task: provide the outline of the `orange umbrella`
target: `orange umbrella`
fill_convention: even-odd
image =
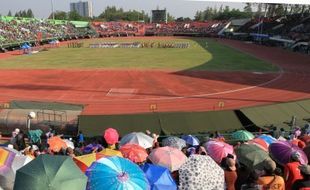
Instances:
[[[263,139],[259,138],[256,138],[250,141],[248,141],[249,144],[253,144],[257,146],[265,151],[269,152],[268,151],[268,145]]]
[[[63,148],[67,148],[67,146],[66,142],[62,140],[59,136],[55,136],[48,139],[49,148],[53,151],[56,152],[58,152]]]
[[[85,173],[85,172],[90,165],[97,160],[103,157],[106,157],[102,154],[98,153],[90,153],[92,154],[87,154],[82,156],[74,157],[73,160],[76,164],[81,170],[81,171]]]
[[[148,156],[148,155],[145,149],[142,147],[138,145],[134,144],[124,144],[120,149],[121,152],[125,158],[127,158],[132,161],[136,163],[140,163],[145,161]]]

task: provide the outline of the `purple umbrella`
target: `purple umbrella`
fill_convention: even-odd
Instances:
[[[93,143],[94,144],[90,144],[85,147],[84,146],[83,152],[86,154],[88,154],[92,152],[97,149],[97,152],[101,151],[102,149],[103,151],[103,146],[99,144]]]
[[[308,162],[307,156],[306,155],[303,151],[302,149],[301,149],[297,146],[286,141],[280,141],[270,144],[269,149],[271,155],[273,159],[275,159],[278,163],[283,165],[287,164],[290,160],[292,154],[296,152],[300,155],[300,160],[301,164],[307,164]]]

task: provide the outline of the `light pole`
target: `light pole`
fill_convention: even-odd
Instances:
[[[52,19],[55,20],[54,7],[53,0],[51,0],[51,5],[52,15]]]
[[[27,130],[30,131],[31,121],[33,119],[36,117],[36,113],[32,111],[28,113],[30,114],[27,115]]]

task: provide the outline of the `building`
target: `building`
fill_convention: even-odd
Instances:
[[[167,20],[167,12],[164,8],[164,10],[160,10],[156,9],[158,10],[152,10],[152,22],[155,23],[163,23],[165,22],[166,24]]]
[[[93,12],[92,3],[89,1],[83,1],[85,2],[80,1],[78,2],[76,2],[70,3],[70,11],[76,11],[80,16],[87,17],[93,17]]]

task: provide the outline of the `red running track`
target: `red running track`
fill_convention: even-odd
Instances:
[[[22,100],[53,101],[71,103],[77,103],[87,105],[82,114],[110,114],[133,113],[150,112],[150,104],[157,104],[157,112],[174,111],[202,111],[226,109],[238,109],[242,107],[283,102],[302,99],[310,98],[310,62],[309,56],[276,48],[260,46],[237,41],[223,40],[218,41],[275,64],[282,68],[281,72],[275,73],[218,72],[194,71],[173,72],[169,71],[131,70],[10,70],[0,70],[0,102],[8,102],[12,100]],[[219,107],[220,102],[224,102],[224,107]]]

